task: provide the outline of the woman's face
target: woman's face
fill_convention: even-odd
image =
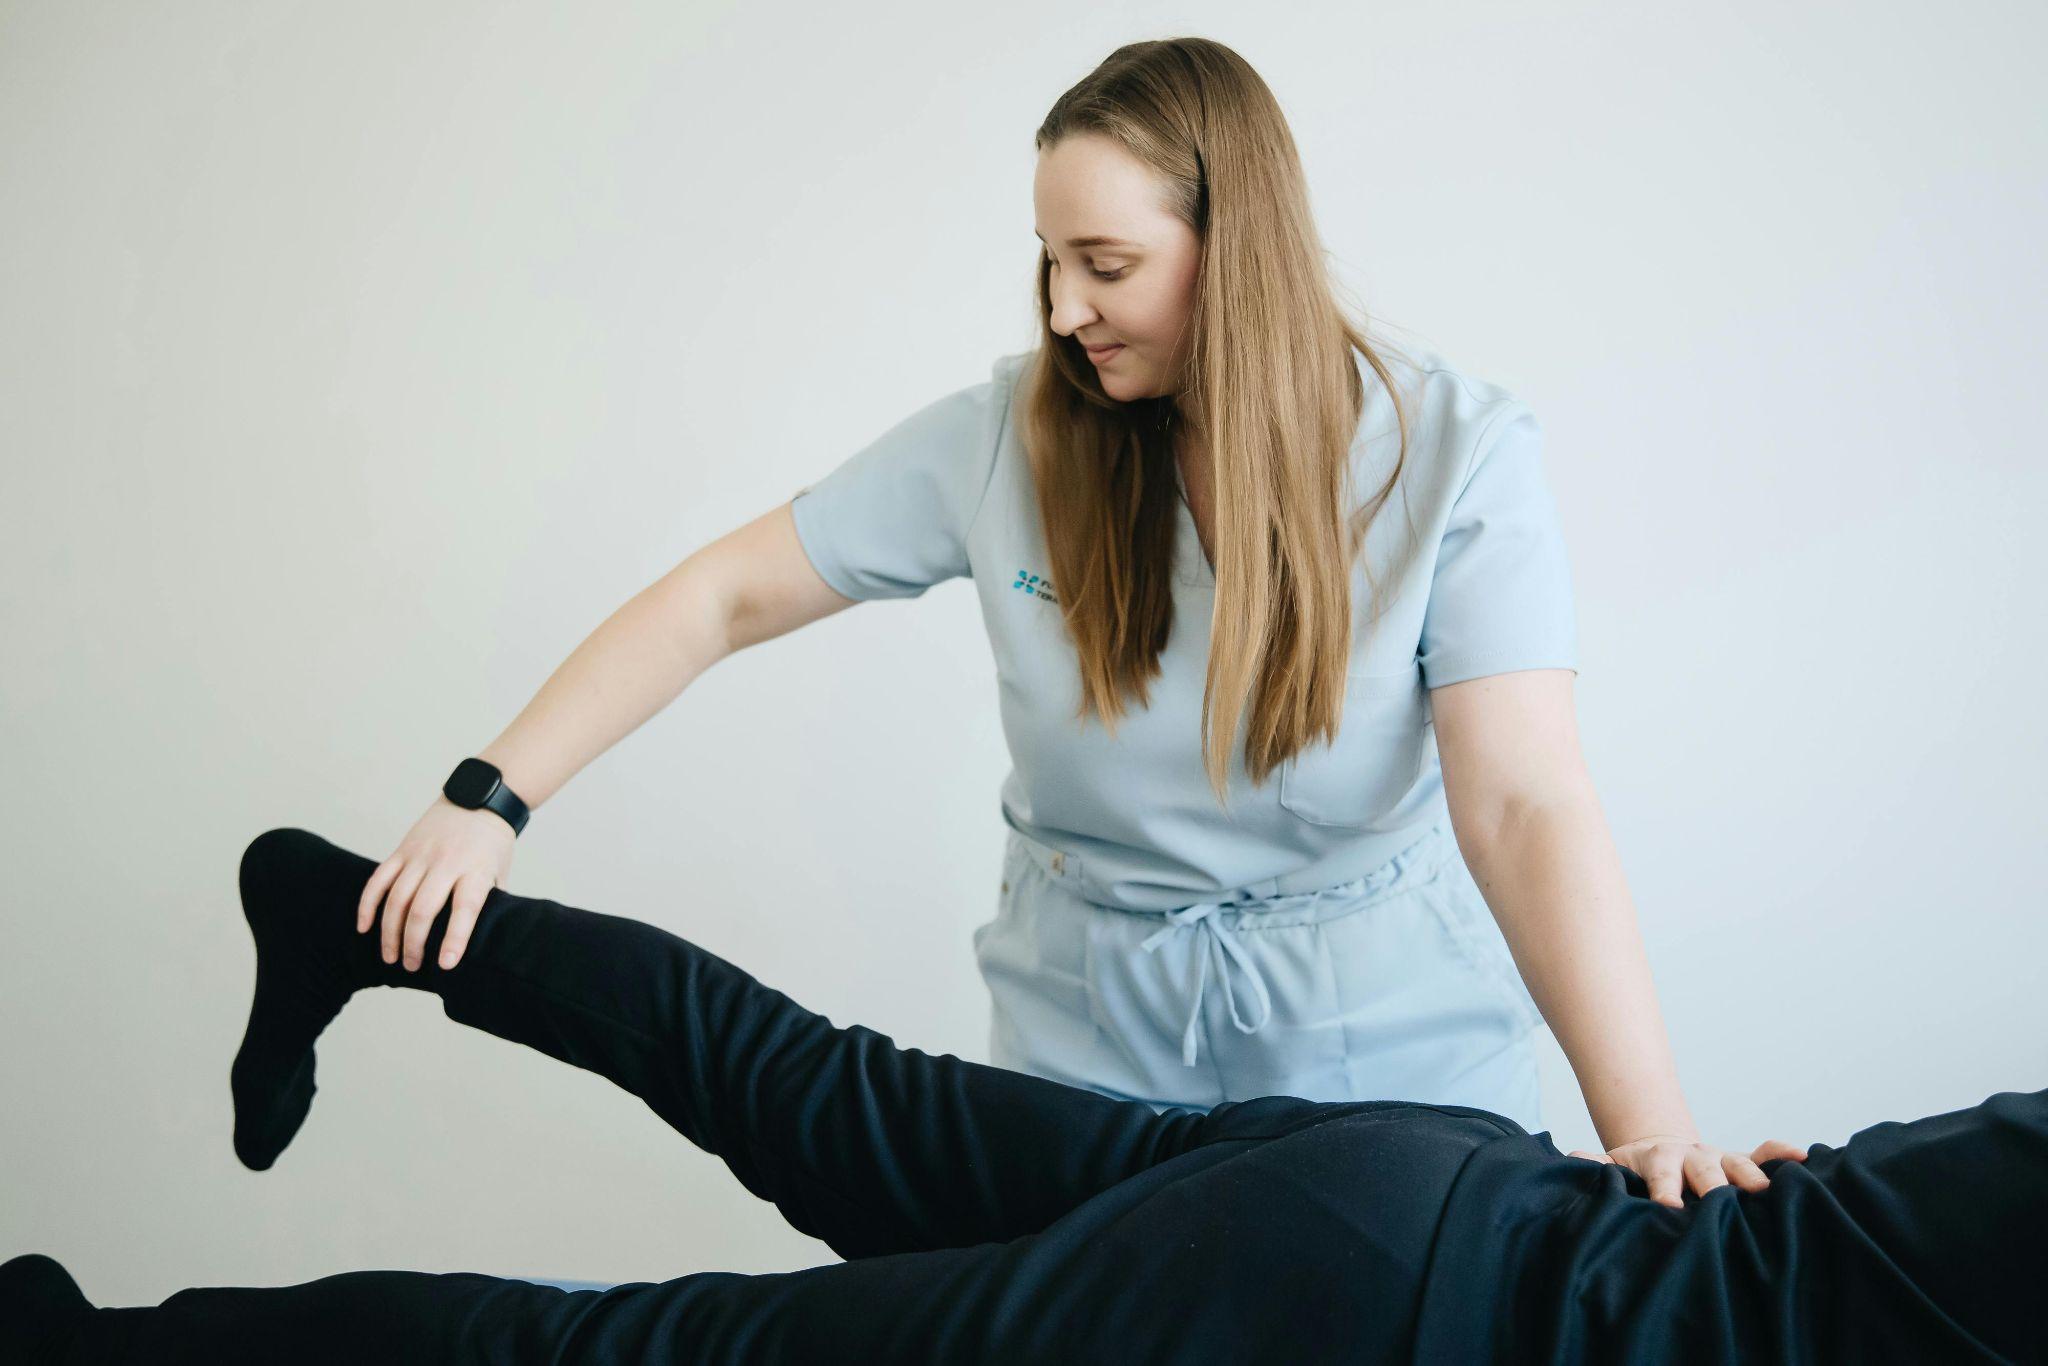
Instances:
[[[1193,228],[1159,206],[1162,192],[1155,174],[1111,139],[1095,134],[1074,134],[1040,154],[1034,181],[1035,228],[1049,262],[1050,329],[1088,347],[1104,392],[1123,401],[1174,393],[1185,356],[1184,328],[1193,305],[1201,248]]]

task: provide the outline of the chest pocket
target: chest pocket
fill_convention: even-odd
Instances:
[[[1319,825],[1366,827],[1388,812],[1409,792],[1421,774],[1428,752],[1425,730],[1431,719],[1419,669],[1411,668],[1395,674],[1352,673],[1347,679],[1344,710],[1336,740],[1328,746],[1315,742],[1283,764],[1278,797],[1280,805],[1300,819]]]

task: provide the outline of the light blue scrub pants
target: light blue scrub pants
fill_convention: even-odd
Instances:
[[[998,914],[973,934],[977,960],[992,997],[991,1061],[999,1066],[1166,1109],[1285,1094],[1324,1102],[1390,1100],[1472,1106],[1510,1117],[1530,1132],[1542,1131],[1534,1031],[1542,1018],[1456,845],[1447,813],[1415,843],[1362,878],[1315,892],[1197,905],[1159,914],[1104,906],[1079,894],[1079,861],[1012,829],[1005,858]]]

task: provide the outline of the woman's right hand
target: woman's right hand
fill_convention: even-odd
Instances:
[[[490,889],[502,886],[511,862],[517,832],[492,810],[463,808],[439,795],[390,856],[373,871],[360,896],[356,928],[358,933],[369,931],[382,900],[382,958],[392,964],[403,954],[406,971],[418,971],[431,927],[444,906],[452,908],[438,961],[443,970],[457,965]]]

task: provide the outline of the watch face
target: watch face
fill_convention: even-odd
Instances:
[[[462,761],[444,786],[444,794],[457,805],[473,808],[479,807],[498,785],[501,777],[495,767],[487,762],[471,757]]]

